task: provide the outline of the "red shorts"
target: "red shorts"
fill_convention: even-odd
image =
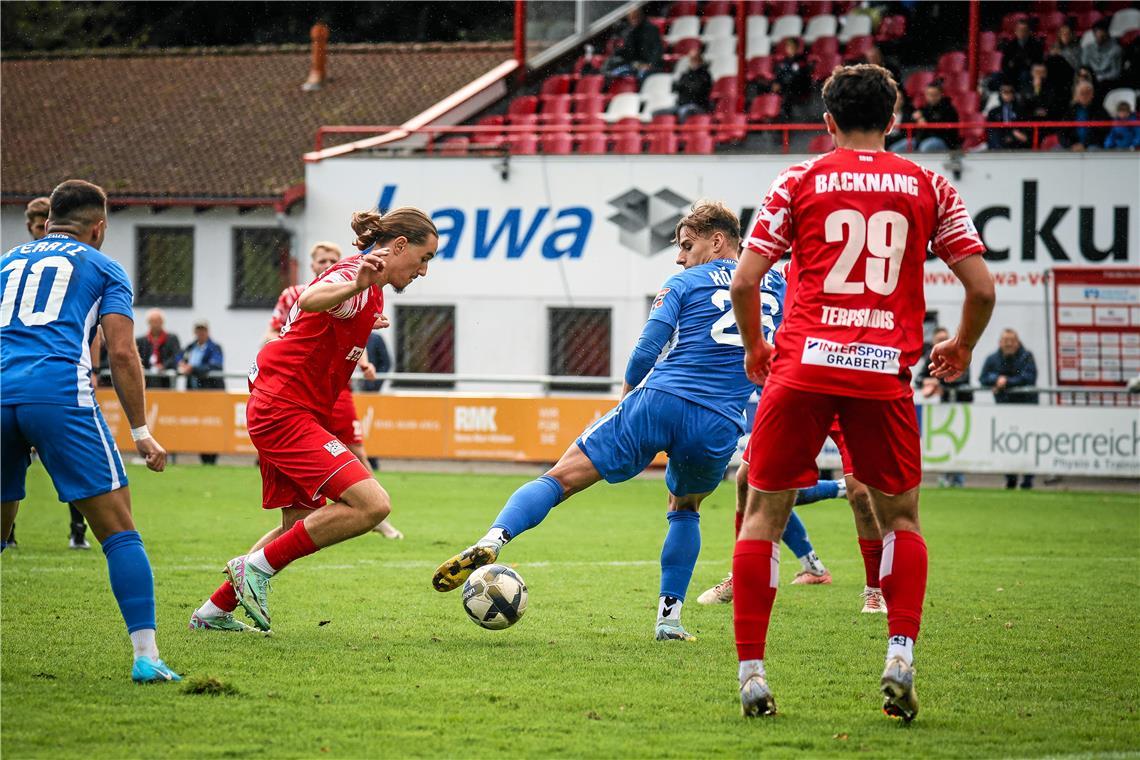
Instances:
[[[326,497],[335,500],[350,486],[373,476],[340,440],[322,426],[311,412],[270,398],[251,394],[246,410],[248,433],[258,452],[263,485],[263,509],[293,507],[315,509],[324,505]]]
[[[849,453],[847,449],[844,437],[836,416],[826,436],[830,437],[837,448],[841,459],[842,473],[845,476],[854,474]],[[742,455],[742,461],[745,466],[749,466],[750,457],[749,452],[752,447],[752,438],[750,437],[749,443]]]
[[[363,444],[361,424],[358,419],[355,405],[350,387],[346,386],[337,397],[329,416],[329,429],[341,441],[348,444]]]
[[[864,399],[805,391],[769,384],[762,395],[746,457],[749,462],[749,485],[764,492],[808,488],[818,480],[816,457],[837,418],[842,431],[840,437],[850,444],[844,469],[851,472],[857,480],[887,494],[899,494],[920,485],[922,471],[917,413],[912,399],[882,400]]]

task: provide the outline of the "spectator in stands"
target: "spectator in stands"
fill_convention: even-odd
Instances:
[[[367,378],[361,382],[361,390],[377,393],[383,389],[384,379],[377,379],[376,375],[384,375],[392,371],[392,361],[386,344],[379,331],[374,330],[369,336],[366,348],[366,355],[369,363],[372,367],[372,379]]]
[[[1018,102],[1013,82],[1004,82],[1000,88],[1000,104],[987,113],[987,122],[991,124],[1004,124],[1024,120],[1024,115]],[[987,131],[987,145],[990,150],[1016,150],[1030,148],[1030,137],[1025,130],[1018,128],[1003,128],[989,127]]]
[[[929,370],[930,358],[929,347],[919,365],[916,375],[915,384],[924,398],[931,398],[937,394],[943,403],[973,403],[973,391],[959,389],[970,387],[969,366],[958,379],[947,381],[932,377]],[[939,486],[960,487],[964,486],[964,475],[960,473],[946,473],[939,478]],[[937,327],[934,333],[932,346],[951,337],[945,327]]]
[[[1059,83],[1053,80],[1045,63],[1038,63],[1031,67],[1030,81],[1021,91],[1024,115],[1030,120],[1056,120],[1062,115],[1070,86],[1071,74]]]
[[[1119,44],[1108,34],[1109,24],[1108,19],[1102,19],[1094,25],[1093,30],[1096,44],[1083,47],[1082,52],[1082,64],[1089,67],[1096,78],[1107,89],[1111,89],[1121,77],[1123,60],[1123,51]]]
[[[146,317],[149,332],[135,339],[146,374],[146,388],[169,388],[172,384],[170,378],[163,373],[168,370],[175,370],[181,351],[180,341],[177,336],[166,332],[164,328],[165,315],[159,308],[148,310]]]
[[[1028,20],[1022,19],[1016,23],[1013,37],[1000,43],[999,50],[1002,54],[1002,72],[1006,80],[1021,84],[1028,81],[1031,66],[1044,60],[1042,43],[1030,33]]]
[[[1031,388],[1037,384],[1037,369],[1033,355],[1021,344],[1017,332],[1007,327],[1002,333],[999,340],[999,350],[986,358],[979,379],[980,386],[992,388],[995,404],[1038,404],[1038,397],[1036,393],[1010,393],[1011,389],[1020,388]],[[1012,489],[1017,487],[1017,474],[1006,474],[1006,488]],[[1021,488],[1028,489],[1033,487],[1033,475],[1027,474],[1022,477]]]
[[[700,48],[693,48],[686,59],[688,64],[684,72],[674,80],[673,88],[677,93],[677,104],[675,110],[679,123],[683,123],[690,115],[710,112],[712,108],[710,99],[713,83],[707,63]]]
[[[1072,27],[1068,24],[1063,24],[1057,31],[1055,39],[1048,53],[1049,57],[1059,57],[1067,63],[1072,72],[1076,72],[1081,64],[1082,52],[1079,42],[1074,35]]]
[[[929,123],[951,123],[959,121],[959,115],[950,100],[946,98],[941,82],[937,80],[926,87],[924,95],[925,103],[921,108],[914,111],[910,120],[919,125],[925,125]],[[919,152],[935,152],[953,150],[961,143],[957,128],[920,128],[915,131],[914,141]],[[891,148],[897,152],[903,148]]]
[[[630,10],[626,16],[628,27],[624,34],[620,45],[605,65],[606,75],[613,77],[626,76],[635,75],[640,83],[650,74],[661,69],[663,58],[663,45],[659,30],[648,20],[643,9],[639,6]]]
[[[1075,122],[1108,121],[1109,117],[1101,104],[1095,100],[1095,90],[1093,84],[1086,81],[1079,81],[1074,87],[1073,100],[1063,120]],[[1076,151],[1095,150],[1100,148],[1104,143],[1108,130],[1103,127],[1082,127],[1065,128],[1059,135],[1061,145],[1069,150]]]
[[[1122,125],[1113,127],[1105,141],[1104,145],[1105,149],[1124,150],[1133,150],[1140,149],[1140,123],[1128,102],[1122,101],[1116,105],[1115,118],[1119,121],[1131,122],[1133,126]]]
[[[781,95],[784,118],[790,118],[792,107],[801,104],[811,90],[811,66],[801,48],[800,40],[796,38],[786,38],[783,43],[783,56],[775,68],[772,92]]]
[[[187,378],[187,390],[224,389],[224,380],[220,377],[211,377],[210,372],[221,372],[223,368],[223,349],[209,337],[209,323],[203,318],[194,323],[195,340],[181,353],[178,363],[178,372]],[[200,460],[203,464],[212,465],[217,463],[217,453],[200,453]]]

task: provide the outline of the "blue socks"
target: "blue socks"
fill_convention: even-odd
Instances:
[[[782,537],[783,542],[791,549],[796,557],[804,557],[812,552],[813,548],[808,536],[805,525],[796,513],[792,511]]]
[[[563,489],[557,480],[547,475],[543,475],[537,479],[523,485],[512,494],[492,525],[492,529],[501,529],[504,533],[503,538],[505,542],[538,525],[563,498]]]
[[[823,500],[838,498],[839,492],[839,481],[827,480],[821,480],[814,486],[799,491],[796,498],[795,504],[796,506],[809,504]]]
[[[699,513],[691,511],[671,511],[666,514],[669,526],[660,557],[661,571],[660,595],[683,601],[701,548],[700,519]]]
[[[111,587],[129,632],[156,628],[154,585],[151,567],[138,532],[133,530],[114,533],[101,544],[107,561]]]

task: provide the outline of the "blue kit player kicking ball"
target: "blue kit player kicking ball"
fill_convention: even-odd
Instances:
[[[152,570],[131,515],[130,495],[121,458],[93,395],[90,348],[98,324],[102,326],[115,388],[140,455],[152,471],[163,471],[167,454],[146,429],[143,373],[133,335],[132,288],[121,265],[98,251],[107,232],[106,197],[101,188],[81,180],[66,180],[52,192],[46,237],[9,250],[0,261],[0,384],[3,394],[0,403],[0,500],[2,504],[0,535],[8,536],[24,494],[31,447],[35,447],[62,501],[73,503],[88,521],[105,554],[112,588],[134,648],[133,680],[142,683],[182,680],[160,658],[155,638],[155,603]]]
[[[548,473],[520,488],[510,498],[482,540],[441,564],[432,580],[437,591],[449,591],[461,585],[475,568],[494,562],[505,544],[541,522],[555,505],[603,479],[611,483],[624,482],[645,470],[660,451],[667,452],[668,529],[661,554],[661,582],[656,631],[657,640],[693,640],[680,623],[681,609],[700,549],[699,505],[720,483],[745,427],[744,408],[755,387],[742,370],[743,349],[730,306],[729,291],[740,247],[740,225],[736,215],[721,203],[701,200],[676,226],[677,263],[686,270],[670,278],[658,294],[645,327],[627,367],[621,403],[586,429]],[[764,303],[778,307],[783,294],[763,292]],[[770,279],[782,292],[783,280],[776,274]]]

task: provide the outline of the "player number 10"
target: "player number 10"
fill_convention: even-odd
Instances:
[[[27,326],[43,325],[55,321],[59,316],[73,270],[71,262],[63,256],[48,256],[34,263],[28,270],[18,315],[21,323]],[[24,277],[28,259],[16,259],[3,268],[3,273],[9,273],[0,298],[0,327],[7,327],[11,322],[15,308],[16,296]],[[51,287],[41,310],[37,311],[36,307],[43,275],[45,269],[55,269]]]
[[[906,242],[909,225],[906,217],[896,211],[879,211],[866,218],[860,212],[848,209],[833,212],[825,219],[825,238],[828,243],[845,242],[844,248],[824,280],[823,292],[833,294],[863,294],[866,288],[880,295],[889,296],[897,287],[903,257],[906,250]],[[854,281],[847,279],[865,248],[872,257],[866,261],[863,281]]]

